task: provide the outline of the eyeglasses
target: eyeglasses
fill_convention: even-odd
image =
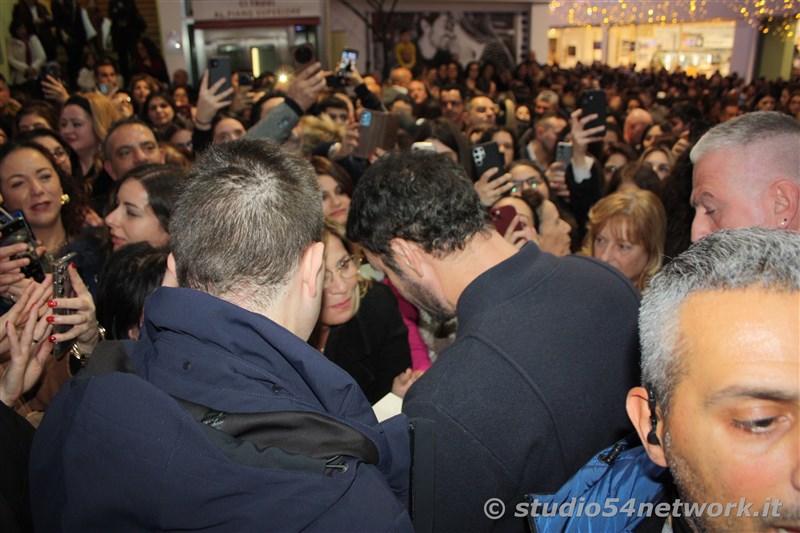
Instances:
[[[342,258],[335,266],[335,270],[343,280],[350,280],[357,274],[359,265],[357,260],[349,255]],[[334,275],[332,271],[326,269],[324,276],[324,282],[323,287],[328,288],[333,283]]]
[[[514,186],[511,190],[512,193],[518,192],[524,189],[526,183],[531,189],[535,189],[540,185],[544,186],[544,182],[541,178],[535,177],[530,177],[530,178],[519,180],[513,180]]]

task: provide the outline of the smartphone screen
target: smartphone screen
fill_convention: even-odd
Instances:
[[[337,69],[337,75],[341,77],[352,70],[352,66],[356,64],[358,56],[358,51],[354,49],[345,48],[342,52],[338,68]]]

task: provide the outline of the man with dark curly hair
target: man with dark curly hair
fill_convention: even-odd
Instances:
[[[638,382],[637,312],[639,297],[632,285],[615,269],[583,256],[553,257],[529,242],[520,251],[487,225],[486,211],[463,169],[443,155],[413,153],[382,158],[365,173],[353,195],[347,226],[348,237],[362,245],[371,264],[384,272],[409,301],[439,318],[458,317],[457,340],[407,392],[402,410],[409,415],[435,420],[434,524],[437,531],[528,530],[524,521],[512,515],[526,492],[557,490],[592,454],[630,431],[624,405],[627,390]]]

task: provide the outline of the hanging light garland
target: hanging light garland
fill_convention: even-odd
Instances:
[[[551,12],[566,11],[568,25],[590,27],[602,25],[619,26],[638,24],[674,24],[680,21],[693,20],[704,20],[707,15],[707,0],[605,0],[583,1],[551,0],[549,6]],[[800,19],[800,0],[722,0],[731,10],[733,15],[738,15],[762,33],[779,35],[784,40],[795,37],[797,24]]]
[[[764,34],[771,34],[779,36],[783,40],[792,39],[795,35],[797,24],[800,19],[800,0],[773,0],[769,2],[765,0],[726,0],[724,1],[750,25]]]
[[[688,0],[688,10],[684,9],[687,4],[686,0],[619,0],[597,1],[579,1],[551,0],[549,7],[552,12],[567,10],[567,20],[570,25],[590,27],[597,25],[619,26],[635,24],[659,24],[663,25],[677,23],[680,16],[684,21],[687,15],[689,19],[704,18],[707,13],[707,0]]]

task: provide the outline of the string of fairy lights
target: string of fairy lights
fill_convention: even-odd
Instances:
[[[705,20],[708,13],[708,1],[721,1],[719,0],[609,0],[581,1],[551,0],[549,6],[552,12],[566,10],[569,25],[590,27],[594,25],[620,26],[635,24],[672,24],[685,20]],[[800,18],[800,0],[730,0],[721,0],[724,5],[731,9],[731,17],[740,16],[749,24],[765,34],[771,33],[780,36],[783,40],[793,38]]]

